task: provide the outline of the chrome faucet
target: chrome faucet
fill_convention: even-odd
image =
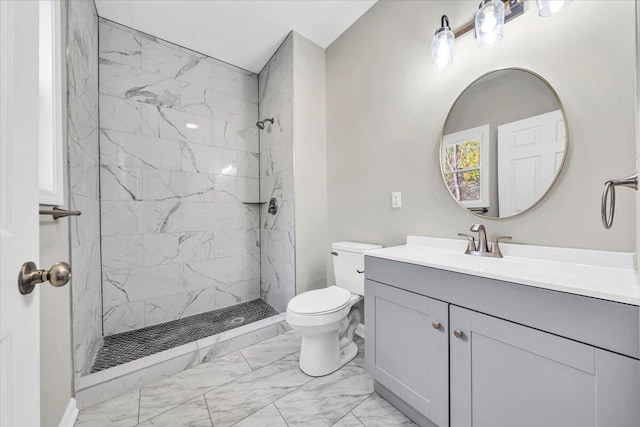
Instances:
[[[498,237],[489,245],[487,240],[485,227],[481,224],[475,224],[471,226],[470,231],[478,233],[478,245],[476,245],[474,236],[462,233],[458,233],[459,236],[467,237],[468,241],[468,245],[465,254],[487,257],[502,258],[503,256],[499,248],[499,240],[510,240],[511,236],[502,236]]]

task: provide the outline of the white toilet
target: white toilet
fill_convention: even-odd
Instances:
[[[301,370],[311,376],[323,376],[335,371],[356,357],[358,350],[353,338],[356,329],[360,322],[361,314],[357,303],[362,300],[364,293],[364,251],[381,248],[379,245],[349,242],[339,242],[332,245],[333,262],[336,286],[305,292],[291,299],[287,308],[286,319],[292,329],[302,333],[302,340],[299,365]]]

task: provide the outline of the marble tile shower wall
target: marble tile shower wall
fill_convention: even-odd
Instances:
[[[293,48],[293,38],[291,33],[259,75],[259,103],[260,119],[274,118],[274,124],[266,126],[260,135],[260,192],[261,201],[267,202],[272,198],[276,198],[279,208],[276,215],[268,214],[268,203],[262,205],[260,230],[262,246],[261,257],[261,296],[271,305],[279,311],[284,312],[290,299],[295,295],[295,256],[293,138]]]
[[[76,381],[83,374],[89,371],[102,337],[102,313],[99,183],[98,74],[98,17],[93,0],[67,1],[68,61],[67,75],[68,97],[68,125],[69,204],[71,209],[83,211],[81,217],[70,217],[71,241],[71,263],[73,267],[72,288],[74,363]]]
[[[99,44],[100,138],[100,188],[101,192],[104,331],[107,335],[165,322],[254,299],[260,297],[259,206],[242,203],[259,201],[259,158],[258,133],[255,123],[258,118],[258,80],[256,75],[178,46],[101,19]]]

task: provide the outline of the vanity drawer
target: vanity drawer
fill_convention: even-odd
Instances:
[[[588,297],[442,270],[374,257],[365,256],[365,270],[367,279],[419,294],[571,339],[638,359],[640,355],[640,309],[636,306]]]

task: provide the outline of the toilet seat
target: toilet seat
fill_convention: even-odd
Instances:
[[[333,285],[329,287],[305,292],[291,299],[288,305],[288,310],[299,315],[315,316],[333,313],[341,310],[351,304],[351,292]]]

